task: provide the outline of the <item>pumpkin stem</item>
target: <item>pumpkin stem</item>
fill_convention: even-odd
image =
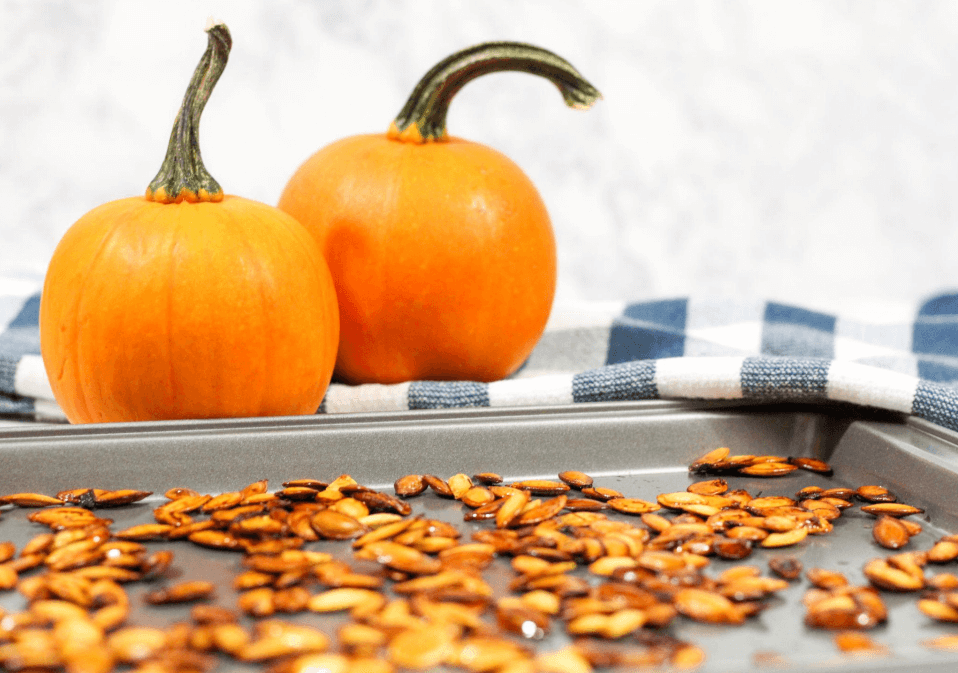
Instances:
[[[588,109],[601,95],[570,63],[552,52],[532,45],[516,42],[489,42],[479,44],[455,53],[437,64],[419,81],[399,114],[392,123],[387,134],[392,139],[421,143],[444,140],[447,136],[445,125],[449,104],[457,92],[470,81],[488,73],[504,71],[520,71],[544,77],[555,83],[569,108]]]
[[[146,190],[146,199],[160,203],[199,202],[214,202],[223,200],[223,190],[206,169],[201,158],[198,135],[200,117],[216,83],[224,71],[232,44],[231,34],[225,24],[216,24],[207,28],[208,46],[193,74],[175,121],[171,135],[166,156],[158,173]]]

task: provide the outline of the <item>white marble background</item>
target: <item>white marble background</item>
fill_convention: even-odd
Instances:
[[[40,277],[61,234],[83,213],[104,201],[142,193],[163,158],[172,121],[193,68],[205,46],[204,24],[210,15],[229,24],[235,41],[230,64],[205,112],[200,140],[208,168],[229,192],[275,204],[286,179],[310,153],[345,134],[384,131],[419,77],[442,57],[472,43],[495,39],[523,40],[551,49],[569,59],[605,96],[591,112],[570,112],[549,83],[516,73],[490,76],[466,86],[450,109],[450,132],[498,148],[513,158],[537,183],[553,217],[560,254],[558,302],[688,295],[751,295],[855,314],[880,307],[893,313],[939,290],[958,287],[958,2],[795,1],[401,0],[246,0],[141,2],[126,0],[0,1],[0,276]]]

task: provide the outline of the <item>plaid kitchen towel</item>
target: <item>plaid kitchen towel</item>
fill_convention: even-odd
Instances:
[[[893,324],[842,317],[771,301],[683,298],[631,303],[595,303],[556,307],[541,341],[519,372],[508,379],[491,383],[418,381],[392,385],[331,385],[318,413],[345,413],[459,407],[548,405],[617,400],[666,399],[739,399],[760,402],[842,402],[912,414],[958,431],[958,294],[941,294],[918,306],[909,320]],[[0,417],[42,420],[66,420],[53,398],[40,357],[38,327],[39,283],[0,278]]]

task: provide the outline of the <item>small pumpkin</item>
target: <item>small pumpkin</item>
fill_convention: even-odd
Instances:
[[[331,377],[338,338],[338,310],[329,269],[306,230],[290,216],[269,205],[225,194],[203,165],[198,143],[199,116],[226,64],[232,41],[225,24],[208,28],[208,46],[192,78],[174,125],[166,158],[144,196],[121,199],[97,207],[79,219],[63,236],[50,261],[39,304],[42,359],[55,397],[70,421],[77,423],[244,416],[307,414],[317,411]]]
[[[496,71],[525,71],[553,81],[570,107],[587,108],[601,96],[567,61],[547,50],[521,43],[496,41],[465,49],[440,62],[421,79],[387,133],[347,137],[321,149],[298,169],[286,186],[277,205],[307,226],[329,263],[340,302],[341,332],[335,375],[347,383],[392,383],[416,379],[493,381],[517,371],[541,336],[550,312],[556,284],[556,247],[550,219],[538,191],[521,169],[506,156],[484,145],[448,136],[445,121],[449,103],[460,88],[476,77]]]

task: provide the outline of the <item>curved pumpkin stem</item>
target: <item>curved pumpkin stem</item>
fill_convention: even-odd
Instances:
[[[146,199],[160,203],[199,202],[214,202],[223,200],[223,190],[206,169],[201,158],[198,135],[200,117],[216,83],[224,71],[232,44],[231,36],[225,24],[217,24],[207,28],[208,45],[191,79],[173,127],[166,156],[158,173],[146,190]]]
[[[532,45],[516,42],[489,42],[476,45],[455,53],[437,64],[419,81],[400,113],[392,123],[387,134],[390,138],[419,143],[444,140],[447,135],[445,126],[448,107],[453,97],[465,84],[478,77],[492,72],[509,71],[520,71],[544,77],[556,84],[567,106],[579,109],[589,108],[601,95],[570,63],[552,52]]]

